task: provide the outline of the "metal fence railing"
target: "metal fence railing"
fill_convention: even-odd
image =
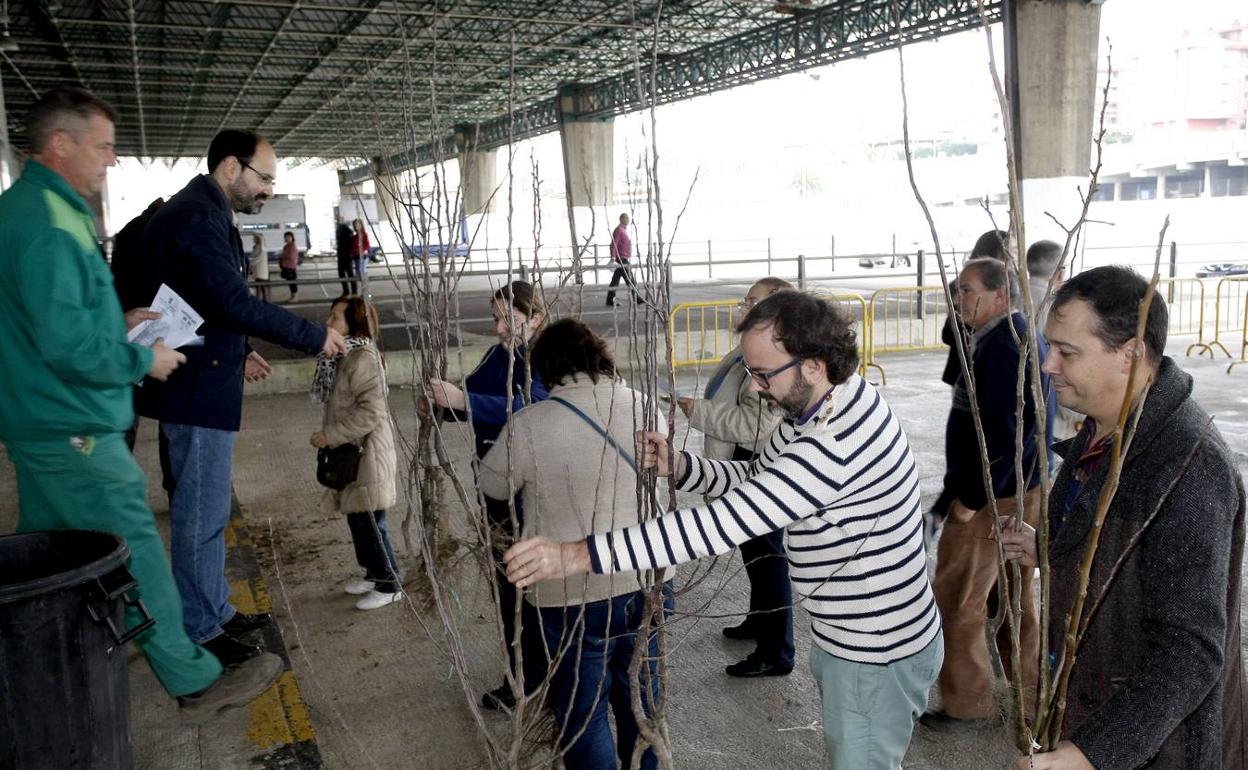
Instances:
[[[682,303],[672,308],[669,316],[668,335],[673,353],[673,363],[675,368],[718,364],[737,344],[736,326],[740,319],[740,302],[736,300],[719,300],[715,301]],[[834,294],[825,296],[825,300],[834,304],[851,320],[859,347],[859,373],[865,375],[869,363],[867,354],[870,337],[870,319],[865,298],[856,294]]]
[[[881,383],[887,382],[881,354],[944,349],[942,333],[948,314],[943,286],[926,285],[879,288],[869,295],[839,294],[828,296],[852,319],[860,346],[860,371],[864,376],[869,369],[877,372]],[[1239,331],[1240,359],[1232,364],[1248,363],[1248,276],[1220,278],[1210,291],[1210,279],[1183,278],[1159,280],[1159,294],[1167,300],[1170,336],[1195,336],[1185,354],[1208,354],[1212,359],[1215,348],[1232,358],[1224,339]],[[676,367],[716,364],[736,345],[737,300],[682,303],[673,309],[669,318],[669,333]]]

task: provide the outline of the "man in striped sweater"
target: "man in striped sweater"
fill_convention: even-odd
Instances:
[[[519,586],[568,575],[659,568],[726,553],[749,538],[785,528],[793,583],[812,619],[811,671],[820,686],[825,736],[832,767],[841,770],[897,770],[944,658],[940,618],[926,573],[917,471],[908,441],[895,416],[875,389],[855,373],[857,354],[851,323],[832,306],[806,293],[782,292],[757,305],[740,323],[742,361],[761,397],[779,406],[787,415],[755,462],[712,461],[682,452],[669,456],[665,435],[646,432],[643,464],[675,479],[678,489],[716,498],[706,505],[677,510],[630,527],[563,544],[536,537],[517,544],[505,554],[509,578]]]

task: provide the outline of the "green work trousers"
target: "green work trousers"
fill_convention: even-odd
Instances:
[[[126,446],[121,433],[90,437],[67,437],[54,440],[7,442],[8,453],[16,468],[19,494],[19,532],[62,529],[86,529],[110,532],[124,539],[130,548],[129,570],[138,583],[137,592],[157,624],[136,639],[160,683],[171,696],[187,695],[206,688],[220,676],[223,668],[214,656],[191,641],[183,628],[181,601],[175,585],[166,552],[147,501],[147,479]],[[131,628],[140,620],[137,610],[127,608],[126,625]]]

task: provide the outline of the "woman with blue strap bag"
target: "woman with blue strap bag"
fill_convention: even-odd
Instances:
[[[579,321],[565,318],[546,329],[533,347],[531,364],[550,388],[550,399],[515,414],[481,464],[479,483],[486,496],[505,496],[509,489],[519,489],[526,510],[522,537],[544,536],[564,541],[649,519],[639,511],[637,466],[633,455],[634,431],[646,425],[645,397],[621,381],[605,342]],[[526,592],[525,603],[536,608],[551,668],[548,702],[556,716],[559,749],[568,770],[631,766],[640,730],[630,707],[630,666],[636,647],[644,645],[648,662],[638,674],[646,711],[659,702],[658,641],[653,628],[640,640],[638,632],[645,616],[648,588],[654,585],[653,573],[623,572],[539,583]],[[642,770],[658,767],[653,748],[639,758]],[[612,738],[607,706],[611,705],[619,739]],[[655,413],[654,430],[666,431],[663,415]],[[670,592],[665,589],[667,610],[672,609]]]

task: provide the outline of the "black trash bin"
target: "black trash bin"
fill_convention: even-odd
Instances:
[[[110,533],[80,530],[63,530],[0,536],[0,768],[18,770],[87,768],[105,770],[128,768],[131,762],[125,642],[153,625],[140,601],[124,597],[136,585],[126,566],[130,551],[122,539]],[[123,615],[127,603],[135,605],[144,620],[125,633]]]

